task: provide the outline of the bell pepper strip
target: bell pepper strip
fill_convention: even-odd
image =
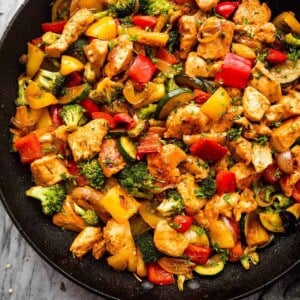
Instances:
[[[296,184],[295,184],[293,189],[292,196],[295,201],[300,203],[300,180],[298,180]]]
[[[160,151],[162,147],[162,145],[160,137],[157,133],[148,133],[148,134],[141,138],[140,137],[139,143],[137,147],[137,159],[140,160],[144,157],[145,154],[154,153],[156,153]]]
[[[289,11],[285,11],[283,12],[273,19],[272,23],[279,29],[283,31],[291,31],[297,34],[300,34],[300,24],[296,18],[294,13]]]
[[[62,21],[58,21],[42,23],[41,26],[43,32],[50,32],[48,31],[55,33],[60,34],[62,33],[65,26],[67,22],[66,20],[60,20]]]
[[[170,53],[164,48],[158,48],[157,52],[156,53],[156,58],[160,59],[168,63],[173,64],[177,64],[178,62],[178,60],[175,55],[174,55]]]
[[[85,35],[89,37],[97,38],[103,40],[110,40],[114,39],[117,35],[118,34],[117,23],[115,19],[110,16],[105,16],[90,25],[85,32]]]
[[[141,54],[138,54],[130,68],[128,74],[130,78],[137,82],[141,84],[145,84],[149,82],[154,74],[156,70],[155,66],[149,58]]]
[[[241,238],[241,234],[240,223],[234,219],[232,218],[226,218],[227,221],[228,219],[228,223],[229,223],[232,230],[234,234],[234,238],[236,242],[237,241]]]
[[[86,178],[82,175],[80,173],[76,163],[72,160],[68,160],[67,163],[67,168],[70,174],[74,177],[76,181],[78,186],[84,186],[88,185],[88,182]]]
[[[184,255],[186,256],[193,262],[199,264],[205,264],[212,253],[212,249],[208,247],[198,245],[190,243],[186,249],[185,248]]]
[[[173,228],[177,231],[177,232],[182,233],[186,232],[191,226],[193,223],[193,217],[192,217],[188,215],[177,215],[176,217],[175,215],[173,222],[171,223]]]
[[[228,260],[231,262],[236,262],[240,260],[242,258],[243,254],[243,250],[242,245],[240,241],[237,241],[237,242],[233,248],[229,249]]]
[[[65,76],[77,71],[78,72],[82,71],[84,68],[84,64],[80,61],[74,57],[67,55],[62,55],[61,60],[60,73]]]
[[[222,65],[221,71],[217,73],[215,77],[215,81],[220,82],[225,86],[244,89],[246,86],[248,81],[251,74],[252,60],[247,59],[232,53],[227,53]]]
[[[49,111],[52,122],[53,125],[57,127],[62,125],[63,123],[63,122],[62,118],[60,114],[62,109],[62,106],[60,105],[53,105],[49,106]]]
[[[135,26],[138,26],[142,28],[143,29],[147,28],[151,28],[155,25],[157,20],[156,17],[147,15],[136,15],[132,17],[132,21]]]
[[[226,1],[224,2],[218,3],[215,9],[216,13],[221,16],[227,19],[232,15],[237,8],[239,4],[236,2],[232,2]]]
[[[205,138],[201,138],[190,146],[189,150],[192,155],[197,156],[206,161],[209,161],[216,162],[220,160],[224,157],[228,150],[228,148],[219,144],[216,142],[212,140]]]
[[[157,263],[149,263],[147,266],[147,276],[150,283],[161,285],[167,285],[172,284],[175,282],[173,274],[170,273],[166,271]]]
[[[33,162],[33,161],[42,157],[42,146],[35,133],[32,132],[18,139],[14,142],[14,148],[19,152],[20,156],[21,162],[25,164]]]
[[[221,195],[225,193],[231,193],[235,192],[236,188],[236,180],[235,173],[228,171],[220,171],[217,173],[216,180],[216,186],[218,195]]]
[[[39,37],[35,38],[31,40],[31,44],[40,48],[43,46],[44,46],[44,44],[42,38],[43,37]]]
[[[274,162],[265,168],[262,173],[262,176],[265,181],[270,184],[274,184],[280,179],[281,175],[282,175],[280,170],[276,162]]]
[[[286,53],[279,51],[275,49],[270,48],[268,51],[267,56],[266,54],[265,60],[271,64],[275,65],[283,63],[287,60],[288,56]]]
[[[27,47],[28,51],[27,50],[27,55],[26,72],[27,76],[32,77],[36,74],[40,67],[44,59],[45,55],[44,51],[37,46],[38,45],[34,45],[31,43],[27,43]]]
[[[86,114],[90,117],[92,117],[92,114],[95,112],[100,112],[100,108],[99,107],[92,99],[88,98],[87,98],[83,100],[78,103],[86,110]]]
[[[72,87],[80,85],[83,81],[83,79],[80,73],[76,71],[71,73],[70,73],[67,78],[66,87]]]
[[[114,117],[107,113],[99,111],[93,111],[95,112],[91,112],[91,115],[92,119],[105,119],[107,122],[108,126],[110,129],[114,129],[115,128],[117,124],[115,120],[114,121]]]
[[[288,33],[287,35],[286,33],[285,40],[286,42],[291,45],[295,47],[299,47],[300,45],[300,38],[298,38],[294,37],[292,33]]]
[[[210,94],[199,89],[194,89],[194,94],[195,92],[196,98],[193,100],[198,104],[202,104],[206,102],[210,97],[211,96]]]
[[[116,126],[120,125],[124,126],[126,130],[128,130],[133,129],[136,125],[136,123],[132,117],[127,113],[121,113],[114,115],[113,119],[116,124]]]

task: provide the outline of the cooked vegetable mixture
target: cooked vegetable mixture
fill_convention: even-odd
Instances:
[[[184,282],[194,277],[217,275],[229,263],[239,263],[246,270],[259,263],[259,252],[282,234],[293,234],[297,227],[300,211],[300,26],[293,12],[286,11],[277,16],[272,16],[269,6],[256,0],[230,1],[202,0],[57,0],[52,5],[52,21],[41,24],[41,35],[28,42],[28,52],[19,59],[25,70],[18,80],[18,93],[15,116],[11,118],[12,148],[30,169],[35,184],[26,191],[27,196],[38,199],[44,214],[51,218],[55,226],[78,233],[70,247],[70,254],[80,259],[89,253],[97,260],[102,258],[116,271],[130,270],[140,280],[146,277],[151,283],[162,285],[177,283],[179,290],[183,290]]]

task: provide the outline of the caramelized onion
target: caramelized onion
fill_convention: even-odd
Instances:
[[[166,257],[161,257],[157,262],[164,270],[170,273],[175,274],[185,274],[191,272],[192,270],[195,266],[196,265],[188,260],[183,259]]]
[[[276,158],[277,158],[277,163],[280,170],[287,174],[289,174],[293,173],[294,169],[293,168],[293,159],[291,151],[287,150],[289,151],[285,151],[278,154]]]

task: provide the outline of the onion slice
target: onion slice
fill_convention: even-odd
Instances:
[[[276,157],[278,166],[280,169],[282,171],[287,174],[289,174],[293,173],[294,170],[293,165],[293,159],[291,151],[287,150],[287,151],[282,152],[276,155],[278,156]]]

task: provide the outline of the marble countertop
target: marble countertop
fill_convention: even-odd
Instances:
[[[13,224],[0,201],[0,299],[5,300],[52,300],[50,299],[61,300],[69,299],[76,300],[83,299],[88,300],[103,299],[83,289],[63,276],[46,263],[31,247],[24,239]],[[256,300],[261,299],[266,300],[295,299],[300,299],[300,266],[298,266],[267,288],[243,299],[245,300]],[[0,37],[1,37],[14,14],[25,0],[12,0],[8,1],[0,0]]]

